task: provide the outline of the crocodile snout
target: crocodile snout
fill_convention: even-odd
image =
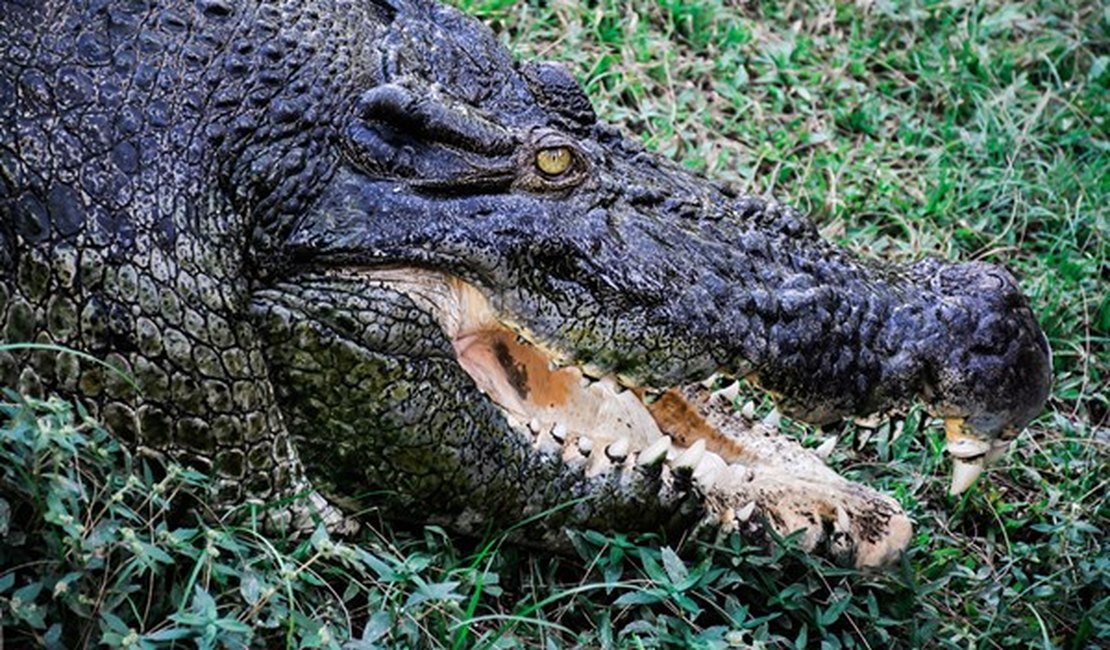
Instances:
[[[947,449],[954,457],[954,472],[951,492],[956,495],[968,488],[990,461],[1002,454],[1012,438],[1041,411],[1050,391],[1052,360],[1048,343],[1014,277],[1002,267],[980,262],[951,265],[937,268],[933,262],[926,262],[933,267],[928,286],[936,295],[936,324],[944,331],[939,337],[925,327],[932,361],[931,380],[925,387],[927,405],[933,413],[946,418]]]

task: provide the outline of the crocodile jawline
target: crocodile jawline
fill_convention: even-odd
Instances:
[[[530,437],[538,451],[559,454],[566,463],[583,463],[587,477],[607,472],[615,465],[681,461],[683,452],[696,446],[697,455],[719,455],[725,463],[713,462],[713,467],[745,461],[746,451],[740,443],[710,425],[679,387],[638,387],[620,375],[607,374],[588,364],[577,364],[569,356],[539,342],[527,329],[499,315],[481,290],[456,276],[412,266],[334,271],[341,274],[357,273],[362,280],[405,293],[417,306],[434,317],[454,347],[457,361],[481,391],[498,407],[514,430]]]

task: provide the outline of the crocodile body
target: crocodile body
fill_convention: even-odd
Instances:
[[[553,509],[516,534],[530,543],[559,547],[564,526],[683,531],[704,524],[808,530],[804,540],[864,565],[886,562],[908,541],[909,523],[894,501],[838,477],[807,451],[727,412],[689,386],[719,371],[774,391],[784,411],[814,423],[889,409],[920,398],[930,411],[953,422],[950,450],[976,462],[1040,411],[1048,391],[1050,353],[1014,278],[997,266],[926,261],[903,267],[862,260],[820,239],[811,223],[791,208],[735,192],[667,162],[597,120],[581,88],[562,67],[514,60],[487,28],[452,9],[421,0],[286,2],[47,2],[4,3],[0,29],[0,343],[53,344],[90,353],[134,376],[140,392],[105,368],[51,348],[0,350],[0,384],[31,394],[57,393],[82,399],[115,434],[135,446],[207,466],[219,478],[228,502],[297,493],[311,482],[341,502],[369,500],[393,516],[436,521],[470,534]]]

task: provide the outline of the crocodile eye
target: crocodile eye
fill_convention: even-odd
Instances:
[[[545,174],[552,176],[557,176],[562,174],[570,168],[573,160],[573,154],[570,148],[565,146],[559,146],[542,149],[536,153],[535,163],[538,169]]]

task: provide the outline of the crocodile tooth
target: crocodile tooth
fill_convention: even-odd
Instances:
[[[589,458],[586,474],[590,478],[606,472],[611,469],[612,463],[608,457],[604,454],[591,454]]]
[[[584,376],[592,377],[595,380],[599,380],[605,378],[606,374],[603,370],[596,366],[591,364],[587,364],[580,366],[580,368]]]
[[[851,521],[847,512],[843,506],[837,503],[836,510],[836,515],[835,530],[846,533],[850,531]]]
[[[710,390],[720,377],[720,373],[713,373],[708,377],[700,382],[699,382],[702,387]]]
[[[631,388],[635,388],[637,386],[638,382],[630,376],[622,374],[618,374],[615,376],[618,387],[618,393],[623,392]]]
[[[561,446],[550,434],[550,432],[542,432],[535,437],[535,448],[542,453],[557,454],[561,452]]]
[[[693,471],[693,478],[706,490],[712,489],[717,482],[722,473],[726,470],[727,465],[723,458],[716,454],[704,454]]]
[[[667,452],[671,450],[671,440],[665,434],[639,453],[638,464],[643,465],[651,465],[666,457]]]
[[[777,429],[781,421],[781,413],[776,407],[765,417],[762,419],[762,425],[769,429]]]
[[[883,413],[873,413],[867,416],[861,416],[852,418],[853,422],[858,426],[870,429],[876,429],[881,425],[885,418]]]
[[[564,442],[561,447],[563,460],[568,463],[576,460],[581,461],[585,459],[574,442],[574,440],[569,440]]]
[[[745,522],[749,520],[754,513],[756,505],[754,501],[749,501],[748,503],[736,510],[736,520],[739,522]]]
[[[554,439],[560,443],[565,442],[567,434],[567,428],[565,424],[561,422],[557,422],[551,431],[551,434]]]
[[[689,447],[682,451],[672,463],[675,468],[685,467],[694,468],[701,459],[705,452],[706,448],[705,439],[698,439]]]
[[[589,456],[592,450],[593,440],[587,436],[580,436],[577,441],[578,448],[581,453],[586,456]]]
[[[611,376],[605,376],[595,382],[595,390],[603,390],[614,395],[618,395],[626,389]]]
[[[622,461],[628,456],[629,450],[629,442],[626,437],[622,437],[608,446],[605,451],[606,455],[611,459],[615,461]]]
[[[993,464],[1003,457],[1010,446],[1010,441],[996,440],[991,443],[991,447],[985,456],[985,463],[988,465]]]
[[[975,481],[982,472],[984,468],[983,458],[979,458],[969,462],[959,458],[953,458],[953,465],[952,480],[948,494],[955,496],[960,494],[967,490]]]
[[[838,436],[832,436],[821,443],[813,452],[821,459],[827,459],[835,448],[838,440]]]
[[[756,409],[755,405],[753,401],[749,400],[742,406],[741,411],[741,415],[745,418],[749,420],[754,420],[756,413]]]
[[[532,418],[528,424],[528,428],[535,434],[541,433],[541,427],[540,423],[537,418]]]
[[[712,393],[711,398],[717,400],[723,401],[728,404],[731,404],[734,399],[739,393],[740,384],[739,381],[733,381],[731,384],[719,390]]]

